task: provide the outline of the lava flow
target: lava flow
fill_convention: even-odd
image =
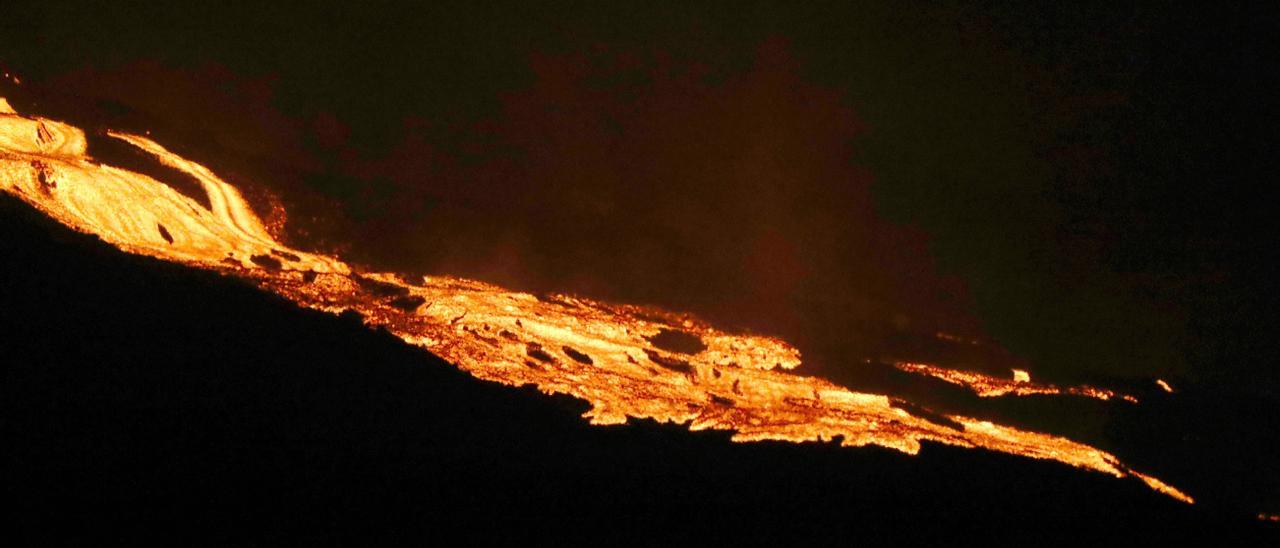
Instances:
[[[926,364],[899,362],[894,367],[909,373],[933,377],[945,382],[965,387],[981,397],[997,397],[1011,394],[1017,396],[1040,395],[1069,395],[1087,397],[1107,401],[1116,398],[1132,403],[1139,403],[1135,396],[1086,385],[1062,388],[1055,385],[1031,382],[1029,373],[1023,370],[1012,370],[1012,379],[1003,379],[975,372],[948,369]]]
[[[383,326],[406,342],[427,349],[477,377],[514,386],[532,384],[545,393],[569,394],[592,404],[585,416],[594,424],[621,424],[633,417],[688,424],[691,430],[713,429],[732,431],[734,441],[777,440],[796,442],[837,440],[844,446],[880,445],[916,455],[924,441],[1052,460],[1118,477],[1136,477],[1157,491],[1189,504],[1194,500],[1173,487],[1129,468],[1111,454],[1061,437],[1026,431],[960,415],[929,419],[912,415],[894,397],[850,391],[823,379],[788,373],[801,363],[799,352],[781,339],[722,332],[690,316],[650,308],[610,304],[564,295],[540,297],[469,280],[438,276],[411,282],[390,274],[359,274],[338,258],[287,248],[269,233],[238,190],[201,165],[182,158],[146,137],[114,132],[106,133],[197,179],[209,197],[209,208],[150,177],[94,162],[81,129],[56,121],[19,115],[0,98],[0,187],[75,230],[95,235],[122,250],[235,276],[306,307],[336,313],[354,309],[369,326]]]

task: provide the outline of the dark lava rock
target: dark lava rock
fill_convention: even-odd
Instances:
[[[424,297],[415,295],[409,295],[392,299],[388,304],[393,307],[408,312],[412,312],[425,303],[426,301]]]
[[[694,370],[691,364],[686,361],[664,356],[657,352],[645,348],[646,354],[652,362],[670,370],[687,374],[691,374]]]
[[[699,336],[681,331],[666,329],[662,329],[658,334],[648,338],[649,342],[658,348],[670,352],[693,355],[704,351],[707,347]]]
[[[275,270],[279,270],[283,268],[281,261],[269,255],[252,255],[250,259],[253,263],[264,268]]]
[[[594,364],[593,359],[588,355],[568,346],[563,346],[562,349],[566,355],[574,360],[584,364],[590,365]]]
[[[171,244],[174,243],[174,239],[167,229],[163,224],[157,223],[157,228],[162,238]]]
[[[930,410],[922,406],[903,400],[896,398],[890,398],[890,403],[891,407],[903,409],[912,415],[944,427],[963,432],[964,426],[942,414]]]
[[[409,290],[401,286],[358,275],[352,276],[361,288],[370,293],[376,296],[386,298],[404,297],[409,295]]]
[[[735,401],[729,398],[712,394],[710,397],[711,401],[716,404],[731,407],[736,405]]]
[[[271,253],[283,259],[294,262],[299,262],[302,258],[295,254],[281,250],[273,249]]]
[[[542,362],[553,363],[555,362],[555,358],[549,354],[537,343],[528,343],[526,347],[526,352],[529,356]]]

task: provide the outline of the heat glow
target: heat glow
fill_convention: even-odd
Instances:
[[[733,430],[732,440],[833,441],[849,447],[877,445],[916,455],[925,441],[1052,460],[1118,477],[1135,477],[1160,492],[1190,504],[1194,500],[1158,479],[1135,472],[1109,453],[1061,437],[1021,430],[959,415],[946,415],[952,425],[911,415],[890,396],[853,392],[823,379],[788,373],[802,363],[799,351],[776,338],[722,332],[692,316],[644,307],[609,304],[567,295],[537,297],[470,280],[442,276],[409,281],[390,274],[358,273],[338,258],[291,249],[274,239],[238,190],[201,165],[182,158],[146,137],[115,132],[108,134],[197,179],[210,200],[207,208],[156,179],[93,161],[82,130],[61,122],[19,115],[0,97],[0,187],[67,226],[98,237],[122,250],[233,276],[306,307],[334,313],[357,310],[368,326],[381,326],[408,343],[429,350],[479,378],[514,386],[532,384],[545,393],[569,394],[592,404],[585,415],[594,425],[622,424],[632,417],[687,424],[691,430]],[[900,368],[972,387],[982,395],[1012,393],[1081,394],[1108,400],[1114,392],[1089,393],[1014,380],[1006,381],[957,372],[937,373],[922,364],[899,364]],[[672,333],[700,338],[698,345],[657,344]]]
[[[1087,397],[1107,401],[1116,398],[1132,403],[1138,403],[1138,399],[1134,396],[1091,386],[1060,387],[1053,385],[1032,382],[1028,372],[1014,369],[1012,379],[1005,379],[974,372],[948,369],[926,364],[899,362],[894,366],[905,372],[931,377],[969,389],[980,397],[996,397],[1008,395],[1022,396],[1035,395],[1067,395]]]

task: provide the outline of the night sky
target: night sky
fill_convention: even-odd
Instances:
[[[765,3],[522,6],[432,3],[429,8],[373,3],[234,8],[205,6],[90,7],[50,2],[5,16],[2,59],[36,91],[95,112],[107,123],[134,125],[192,144],[192,154],[269,188],[289,203],[291,235],[302,243],[341,250],[359,263],[411,272],[452,273],[540,291],[565,291],[692,310],[729,324],[789,336],[814,352],[877,354],[881,338],[897,330],[987,335],[1048,375],[1094,376],[1270,374],[1270,366],[1241,365],[1269,341],[1255,339],[1266,308],[1253,295],[1266,206],[1261,130],[1260,24],[1249,13],[1099,6],[1023,6],[1021,2],[919,6]]]
[[[810,368],[856,384],[861,358],[897,358],[902,341],[943,331],[991,341],[1044,378],[1076,382],[1162,378],[1221,387],[1274,403],[1277,385],[1270,271],[1273,139],[1262,137],[1276,111],[1266,80],[1267,25],[1259,13],[1215,6],[1118,7],[1109,2],[943,2],[927,4],[820,2],[455,3],[345,2],[248,6],[123,3],[18,2],[0,8],[0,64],[24,82],[0,87],[19,111],[143,132],[245,186],[265,205],[273,194],[287,206],[287,236],[295,245],[331,251],[372,269],[472,277],[530,291],[557,291],[693,311],[723,325],[783,336],[801,346]]]

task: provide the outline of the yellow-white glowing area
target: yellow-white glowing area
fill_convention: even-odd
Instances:
[[[288,248],[273,237],[238,190],[201,165],[181,157],[146,137],[112,132],[107,134],[198,180],[210,200],[208,208],[150,177],[94,162],[81,129],[55,121],[19,116],[0,98],[0,187],[72,229],[95,235],[122,250],[235,276],[306,307],[331,312],[358,311],[369,326],[382,326],[406,342],[429,350],[479,378],[514,386],[530,384],[544,392],[573,395],[592,405],[586,416],[594,424],[621,424],[633,417],[688,424],[690,429],[732,430],[734,441],[778,440],[795,442],[838,440],[844,446],[880,445],[915,455],[925,441],[1052,460],[1118,477],[1135,477],[1160,492],[1191,504],[1192,498],[1156,479],[1133,471],[1109,453],[1057,436],[1026,431],[956,414],[930,419],[906,411],[902,401],[888,396],[854,392],[823,379],[790,373],[802,362],[798,350],[776,338],[722,332],[694,317],[652,308],[610,304],[566,295],[536,296],[469,280],[439,276],[411,281],[389,274],[355,272],[339,258]],[[988,392],[1034,390],[1052,394],[1024,371],[1002,384],[983,385]],[[926,373],[925,366],[899,364],[907,371]]]
[[[156,157],[161,162],[191,174],[200,182],[213,207],[207,208],[170,187],[145,176],[93,162],[87,154],[85,134],[80,129],[49,120],[25,118],[5,113],[0,131],[0,153],[4,154],[1,170],[4,188],[69,226],[93,234],[126,251],[202,266],[229,261],[251,264],[253,256],[296,255],[286,268],[319,272],[349,271],[340,260],[288,249],[274,240],[237,190],[202,167],[177,156],[145,137],[113,133],[108,134]]]

